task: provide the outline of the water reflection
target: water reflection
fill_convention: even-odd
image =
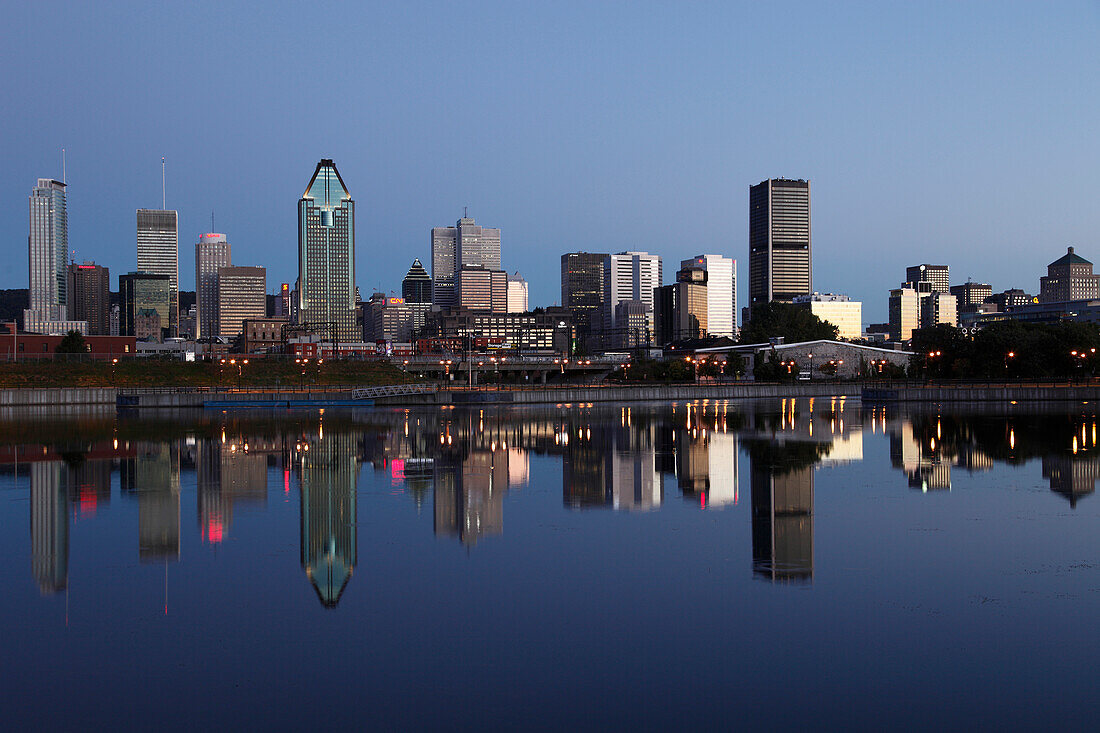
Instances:
[[[952,489],[952,469],[973,473],[989,471],[998,463],[1016,467],[1037,459],[1052,492],[1067,499],[1071,508],[1094,491],[1100,472],[1095,410],[1087,404],[1035,413],[1012,405],[961,407],[948,414],[938,407],[861,405],[838,400],[782,400],[777,403],[646,405],[568,405],[492,410],[376,410],[322,414],[235,415],[104,417],[0,428],[9,442],[0,452],[0,468],[29,491],[30,563],[34,581],[44,595],[65,590],[69,583],[70,525],[110,514],[115,476],[123,506],[136,506],[136,528],[128,518],[118,534],[131,544],[136,533],[136,561],[163,563],[181,562],[181,506],[194,513],[199,545],[222,546],[231,537],[238,514],[263,514],[274,494],[298,503],[300,566],[324,608],[337,607],[358,566],[361,470],[375,471],[369,484],[409,498],[417,514],[430,512],[433,533],[470,551],[505,534],[509,500],[548,472],[561,471],[561,503],[567,510],[656,511],[665,507],[666,488],[700,510],[738,510],[743,456],[750,488],[751,566],[754,577],[775,582],[811,582],[814,576],[815,472],[863,461],[865,438],[882,435],[901,486],[928,492]]]

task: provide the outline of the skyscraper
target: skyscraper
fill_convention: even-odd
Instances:
[[[91,262],[81,264],[70,264],[68,270],[68,316],[79,321],[86,321],[88,325],[87,333],[93,335],[110,335],[109,314],[110,286],[109,269]]]
[[[68,253],[66,184],[52,179],[39,178],[29,198],[30,227],[28,240],[29,252],[29,310],[36,312],[41,318],[57,321],[67,321],[67,287],[66,266]]]
[[[321,159],[299,203],[299,275],[297,293],[298,323],[335,323],[338,340],[357,343],[361,338],[356,322],[355,261],[355,230],[354,203],[332,159]]]
[[[616,306],[623,301],[632,300],[641,302],[646,307],[646,327],[651,331],[654,323],[653,317],[654,289],[662,284],[662,264],[660,256],[642,252],[624,252],[605,256],[603,272],[603,291],[602,306],[604,331],[613,333],[618,326]]]
[[[479,266],[491,270],[500,270],[501,261],[500,240],[500,229],[480,227],[475,220],[464,216],[456,222],[455,227],[436,227],[431,230],[433,297],[433,304],[438,308],[454,307],[457,303],[456,281],[459,270],[465,266]]]
[[[24,310],[24,331],[41,333],[65,333],[70,330],[87,331],[86,321],[69,320],[68,305],[68,278],[66,266],[68,250],[66,184],[52,179],[39,178],[29,198],[29,225],[28,248],[29,276],[29,308]]]
[[[217,269],[217,309],[218,337],[228,340],[234,339],[241,333],[243,322],[247,319],[266,318],[266,271],[265,267],[241,266],[230,266]]]
[[[432,280],[418,258],[412,264],[402,282],[402,297],[406,303],[432,303]]]
[[[812,265],[810,199],[810,182],[805,180],[769,179],[749,188],[750,310],[772,301],[791,302],[795,296],[811,294],[812,290]]]
[[[1094,299],[1100,296],[1100,275],[1094,275],[1092,263],[1074,252],[1074,247],[1068,247],[1066,254],[1048,265],[1048,274],[1040,278],[1040,286],[1039,303],[1067,302],[1075,300]]]
[[[218,335],[217,313],[217,278],[219,268],[231,266],[231,247],[224,234],[214,233],[207,233],[201,235],[195,247],[196,277],[195,275],[197,316],[196,333],[197,338],[213,337]]]
[[[949,293],[949,265],[940,265],[923,264],[906,268],[906,282],[913,283],[913,287],[919,292],[932,292]],[[929,285],[921,287],[919,283],[927,283]]]
[[[487,312],[502,313],[508,312],[508,276],[504,271],[494,270],[481,266],[470,265],[461,267],[456,276],[457,306],[464,309]]]
[[[169,276],[170,298],[167,324],[162,324],[162,328],[167,328],[170,335],[174,336],[178,331],[178,213],[173,210],[160,210],[138,209],[136,213],[137,227],[137,271]]]
[[[162,332],[167,329],[168,315],[170,304],[170,280],[168,276],[139,272],[119,276],[120,308],[120,334],[127,336],[138,336],[137,329],[138,315],[143,311],[152,310],[158,314],[158,326]]]
[[[692,339],[706,338],[708,331],[708,273],[701,268],[688,265],[678,272],[676,283],[656,288],[654,299],[654,312],[656,343],[662,345]]]
[[[603,297],[603,267],[608,254],[600,253],[573,252],[561,255],[561,304],[570,311],[578,330],[585,331],[589,330],[591,317],[599,311]]]
[[[692,267],[701,268],[707,272],[707,316],[708,330],[711,336],[735,338],[737,334],[736,304],[737,300],[737,264],[736,260],[715,254],[702,254],[690,259],[681,261],[681,269]]]

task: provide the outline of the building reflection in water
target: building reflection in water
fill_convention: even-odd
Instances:
[[[135,456],[124,460],[120,467],[120,483],[123,491],[137,498],[139,511],[139,556],[142,561],[178,560],[180,549],[180,458],[179,441],[162,442],[139,442],[134,444]]]
[[[809,582],[813,575],[813,525],[814,469],[813,465],[791,468],[750,457],[753,565],[754,571],[758,576],[777,581]]]
[[[356,436],[349,432],[325,433],[321,426],[317,435],[301,441],[297,456],[300,488],[301,564],[324,607],[335,608],[357,565],[357,498],[358,462]]]
[[[457,536],[466,546],[473,546],[482,537],[502,534],[503,530],[503,497],[508,488],[510,455],[508,450],[472,450],[464,455],[459,451],[449,451],[434,461],[434,527],[436,535]]]
[[[69,501],[65,483],[66,465],[60,461],[43,461],[30,464],[31,565],[34,577],[42,594],[51,594],[67,588],[69,545]]]
[[[663,500],[663,486],[657,460],[658,426],[651,414],[636,411],[634,407],[623,407],[619,412],[618,424],[597,425],[597,429],[574,430],[571,426],[562,430],[566,440],[560,445],[563,456],[563,503],[574,508],[609,507],[619,510],[649,510],[659,507]]]
[[[214,544],[220,543],[225,539],[232,521],[234,506],[243,503],[262,505],[267,501],[267,472],[269,456],[279,456],[282,450],[282,441],[276,441],[258,436],[246,437],[238,435],[228,437],[224,442],[217,440],[198,440],[195,447],[195,463],[197,494],[198,519],[202,541]]]

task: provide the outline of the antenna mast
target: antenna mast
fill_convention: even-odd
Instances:
[[[162,210],[166,209],[165,176],[165,159],[162,155]]]
[[[65,155],[66,151],[63,146],[61,153],[62,152],[63,181],[63,184],[67,185],[66,168],[66,164]]]

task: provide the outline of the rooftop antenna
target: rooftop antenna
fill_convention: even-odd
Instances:
[[[466,206],[464,206],[464,213],[463,218],[468,218],[468,207]]]
[[[211,233],[216,232],[215,225],[214,209],[212,209],[211,214]]]
[[[66,154],[65,156],[66,151],[63,146],[61,153],[62,152],[63,181],[63,184],[67,185],[66,166]]]
[[[165,159],[162,155],[162,210],[166,209],[165,179]]]

